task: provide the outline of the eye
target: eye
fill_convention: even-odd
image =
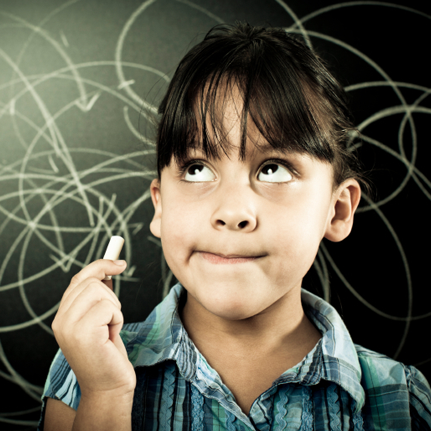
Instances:
[[[184,179],[185,181],[194,182],[206,182],[215,180],[215,174],[207,166],[202,163],[194,162],[187,167],[185,172]]]
[[[259,181],[279,183],[291,181],[293,177],[289,170],[281,164],[272,162],[267,164],[263,166],[259,173],[257,177]]]

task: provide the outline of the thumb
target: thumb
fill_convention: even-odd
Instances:
[[[127,263],[123,260],[114,260],[116,261],[112,261],[115,265],[120,267],[120,269],[116,268],[118,267],[113,267],[113,269],[109,271],[105,272],[105,276],[102,280],[111,290],[113,289],[112,284],[111,276],[113,275],[117,275],[124,271],[126,267]],[[106,282],[110,281],[110,283]]]

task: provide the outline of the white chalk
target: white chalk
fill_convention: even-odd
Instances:
[[[118,260],[124,243],[124,239],[120,236],[112,236],[110,239],[109,243],[105,252],[103,259],[116,260]],[[107,275],[104,279],[105,280],[111,280],[111,276]]]

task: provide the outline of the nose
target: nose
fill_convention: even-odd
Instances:
[[[231,190],[229,192],[223,191],[218,197],[218,204],[211,218],[211,223],[214,228],[218,230],[226,230],[241,231],[245,233],[254,231],[257,226],[257,218],[252,198],[250,195],[243,190],[235,193]]]

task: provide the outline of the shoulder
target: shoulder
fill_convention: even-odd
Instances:
[[[425,391],[431,392],[429,384],[425,377],[418,369],[413,366],[408,366],[383,354],[371,350],[357,344],[355,344],[357,354],[363,375],[363,381],[365,378],[368,387],[373,387],[383,385],[390,385],[397,384],[404,385],[408,388],[419,387]],[[431,398],[428,400],[431,402]]]
[[[414,366],[408,366],[387,356],[365,348],[359,345],[355,344],[356,349],[362,373],[362,377],[361,382],[366,394],[367,406],[373,414],[381,414],[382,409],[387,410],[394,409],[399,415],[408,414],[411,418],[413,429],[430,429],[431,425],[431,388],[425,376]]]
[[[393,359],[383,354],[371,350],[357,344],[354,344],[362,372],[362,380],[366,385],[366,389],[383,385],[398,384],[406,384],[406,376],[404,364]]]
[[[426,394],[426,400],[431,405],[431,391],[429,383],[421,372],[415,366],[408,366],[385,355],[368,349],[356,344],[355,346],[362,372],[362,380],[365,385],[365,389],[369,390],[373,388],[389,386],[400,386],[404,387],[410,391],[419,390]]]

